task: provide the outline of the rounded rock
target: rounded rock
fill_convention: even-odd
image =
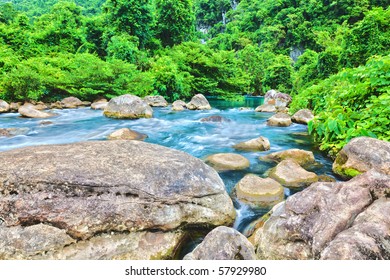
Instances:
[[[122,128],[110,134],[108,137],[109,140],[136,140],[141,141],[145,140],[148,136],[145,134],[140,133],[136,131],[126,128]]]
[[[264,137],[261,137],[254,139],[239,143],[233,146],[233,148],[237,150],[250,151],[265,151],[270,150],[270,143],[268,139]]]
[[[292,123],[291,118],[288,114],[284,113],[278,113],[276,114],[267,120],[267,124],[268,126],[287,127],[291,125]]]
[[[186,107],[191,110],[210,110],[211,108],[211,107],[208,101],[205,96],[201,94],[198,94],[194,96],[189,103],[187,103]]]
[[[153,109],[144,101],[140,98],[136,96],[127,94],[111,99],[107,106],[104,110],[104,115],[107,117],[121,119],[130,119],[147,118],[151,118],[153,115]]]
[[[206,163],[208,164],[218,171],[240,170],[243,170],[249,167],[250,163],[248,159],[240,155],[232,153],[221,153],[217,154],[211,155],[206,158]]]

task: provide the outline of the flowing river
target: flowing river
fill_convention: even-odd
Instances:
[[[0,114],[0,128],[28,128],[27,134],[8,138],[0,136],[0,151],[8,150],[27,146],[47,144],[58,144],[96,140],[103,140],[113,131],[126,127],[148,135],[146,142],[154,143],[186,152],[198,158],[204,159],[208,155],[217,153],[230,152],[238,153],[248,158],[251,163],[250,169],[244,171],[224,172],[220,173],[229,194],[237,182],[247,173],[253,173],[264,177],[267,170],[276,164],[260,162],[259,156],[278,151],[295,148],[310,150],[314,152],[316,159],[320,164],[314,171],[319,175],[325,174],[330,176],[334,176],[331,169],[332,161],[317,150],[311,138],[307,133],[306,125],[294,124],[289,127],[270,127],[265,124],[271,113],[258,113],[253,110],[262,102],[262,98],[249,98],[240,102],[210,101],[214,109],[207,111],[194,111],[172,112],[170,108],[154,108],[154,118],[150,119],[128,120],[117,120],[104,117],[101,110],[96,111],[89,108],[61,110],[52,110],[57,116],[46,120],[20,118],[18,113]],[[233,201],[237,212],[237,217],[234,227],[243,233],[250,223],[268,211],[270,209],[253,209],[237,201]],[[238,152],[231,147],[237,143],[259,137],[260,135],[268,138],[271,144],[271,150],[266,152]],[[212,123],[200,122],[201,119],[213,115],[218,115],[230,119],[230,122]],[[286,187],[285,192],[286,197],[293,193]],[[52,123],[41,123],[48,121]]]

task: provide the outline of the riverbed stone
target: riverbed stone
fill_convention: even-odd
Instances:
[[[91,109],[96,110],[103,110],[107,107],[108,103],[107,99],[100,99],[96,101],[91,104]]]
[[[263,104],[259,106],[255,109],[255,112],[268,112],[273,113],[277,111],[276,106],[272,104]]]
[[[268,139],[262,136],[255,139],[253,139],[243,142],[237,144],[232,147],[237,150],[252,151],[265,151],[270,150],[270,143]]]
[[[218,153],[220,154],[216,154],[208,156],[205,161],[208,164],[218,171],[240,170],[244,170],[250,166],[250,163],[248,159],[238,154],[230,153]]]
[[[156,95],[158,96],[147,96],[143,99],[149,106],[154,107],[167,107],[168,105],[168,103],[163,96],[162,96]]]
[[[22,104],[21,102],[11,102],[10,105],[10,112],[18,112],[18,110]]]
[[[390,142],[367,137],[358,137],[353,139],[338,153],[334,163],[333,164],[333,171],[344,178],[348,179],[365,172],[373,168],[380,168],[384,164],[390,162]]]
[[[23,127],[19,128],[0,128],[0,137],[10,137],[27,134],[29,130],[29,128]]]
[[[6,113],[10,111],[10,106],[6,101],[2,100],[0,100],[0,113]]]
[[[291,125],[292,123],[291,118],[288,114],[284,113],[277,113],[267,120],[267,124],[268,126],[287,127]]]
[[[280,91],[274,90],[272,89],[267,92],[264,97],[264,104],[269,104],[274,105],[277,107],[288,107],[292,100],[291,96],[285,93],[281,93]]]
[[[54,116],[54,115],[47,112],[42,111],[35,109],[35,107],[33,104],[27,103],[20,107],[18,111],[19,113],[22,117],[31,118],[48,118]]]
[[[210,110],[211,108],[211,107],[208,101],[204,95],[202,94],[198,94],[193,97],[192,98],[190,102],[186,104],[186,107],[191,110]]]
[[[62,108],[67,109],[73,109],[75,108],[88,106],[88,104],[75,97],[69,97],[62,99],[60,103]],[[89,104],[90,106],[90,103]]]
[[[222,116],[216,115],[211,115],[213,116],[206,117],[201,119],[200,121],[203,122],[210,122],[219,123],[226,122],[230,122],[231,120]]]
[[[182,111],[186,109],[186,103],[184,101],[180,100],[177,100],[172,103],[172,111]]]
[[[45,110],[49,109],[49,107],[43,102],[40,101],[38,102],[31,103],[33,104],[35,109],[38,110],[42,111]]]
[[[223,226],[220,226],[211,231],[199,245],[190,253],[185,256],[183,260],[255,260],[256,256],[254,248],[252,244],[240,233],[237,230]]]
[[[377,170],[373,169],[348,181],[328,183],[320,182],[314,184],[302,191],[291,196],[284,202],[275,206],[270,217],[260,229],[256,232],[255,239],[257,254],[260,259],[390,259],[390,249],[388,240],[390,227],[390,171],[385,169]]]
[[[294,123],[303,124],[307,125],[309,121],[313,120],[314,118],[314,116],[311,110],[307,109],[302,109],[298,111],[292,116],[292,120]]]
[[[124,128],[117,130],[110,134],[108,137],[109,140],[136,140],[141,141],[145,140],[148,136],[145,134],[140,133],[136,131],[132,130],[128,128]]]
[[[264,156],[261,156],[259,159],[263,161],[280,163],[282,161],[287,159],[291,159],[295,161],[303,167],[309,167],[316,164],[316,161],[313,152],[300,149],[290,149],[286,150],[272,153]]]
[[[107,106],[104,110],[104,115],[107,117],[121,119],[130,119],[147,118],[151,118],[153,115],[153,110],[147,103],[137,96],[127,94],[111,99]]]
[[[113,236],[113,241],[105,240],[101,246],[103,252],[107,241],[111,250],[107,258],[116,258],[124,249],[120,244],[126,247],[126,235],[134,233],[173,233],[190,228],[212,227],[232,224],[236,215],[232,202],[218,173],[200,160],[182,152],[156,145],[137,141],[91,141],[81,143],[27,147],[0,153],[0,210],[1,226],[10,230],[19,227],[25,228],[38,224],[50,225],[65,233],[76,242],[71,244],[90,251],[96,248],[93,242],[104,236]],[[68,243],[64,241],[64,245],[50,253],[53,258],[71,258],[67,252]],[[7,247],[17,249],[21,241],[10,238],[7,242]],[[18,252],[18,258],[27,259],[34,257],[27,251]],[[150,244],[164,243],[173,236],[162,236]],[[34,253],[46,250],[32,243]],[[89,252],[74,255],[94,258]],[[117,245],[119,252],[111,252]],[[150,241],[142,239],[137,243]]]
[[[270,178],[262,178],[253,174],[248,174],[236,184],[235,189],[235,193],[238,199],[243,202],[253,207],[268,207],[273,206],[278,203],[284,200],[284,189],[281,184],[274,180]]]
[[[269,172],[269,177],[273,178],[284,186],[290,188],[300,188],[309,186],[313,183],[318,181],[318,177],[315,173],[307,171],[300,166],[295,160],[288,159],[281,162],[274,168]]]

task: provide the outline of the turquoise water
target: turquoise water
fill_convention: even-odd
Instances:
[[[331,165],[331,160],[317,150],[310,136],[306,134],[307,129],[305,125],[294,124],[288,128],[268,127],[265,121],[272,115],[268,113],[257,113],[253,109],[263,101],[259,98],[253,98],[238,102],[211,101],[213,109],[209,111],[193,111],[171,112],[170,108],[154,108],[154,118],[150,119],[128,120],[118,120],[106,118],[102,115],[102,111],[95,111],[88,108],[64,110],[51,110],[58,115],[45,121],[52,121],[51,125],[41,125],[42,120],[20,118],[18,113],[0,114],[0,128],[18,127],[29,128],[27,135],[18,136],[10,138],[0,137],[0,151],[8,150],[26,146],[46,144],[57,144],[96,140],[104,140],[108,134],[118,129],[126,127],[148,135],[146,142],[158,144],[180,150],[202,159],[211,154],[225,152],[236,152],[250,159],[251,165],[247,171],[225,172],[219,174],[225,183],[227,191],[230,193],[235,184],[247,173],[253,173],[263,176],[268,169],[274,166],[274,164],[260,162],[257,157],[273,152],[294,148],[312,150],[315,154],[316,160],[323,165],[314,170],[318,175],[325,174],[332,176]],[[270,209],[253,209],[234,200],[238,215],[234,227],[243,232],[251,221],[260,217]],[[237,152],[231,147],[236,143],[259,137],[261,136],[267,137],[271,143],[271,150],[266,152]],[[231,120],[231,122],[217,123],[205,123],[198,120],[211,115],[219,115]],[[290,189],[285,189],[286,197],[291,194]],[[251,107],[240,111],[239,107]]]

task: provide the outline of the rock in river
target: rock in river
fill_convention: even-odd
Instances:
[[[316,183],[302,191],[291,196],[284,202],[275,206],[270,217],[265,223],[263,227],[256,232],[255,239],[258,257],[264,259],[390,259],[389,233],[390,229],[390,173],[382,173],[386,170],[377,170],[373,169],[346,182]]]
[[[312,165],[316,164],[315,158],[313,152],[299,149],[288,149],[290,150],[279,151],[281,152],[276,152],[263,156],[260,157],[260,161],[261,160],[269,162],[276,162],[278,163],[282,161],[287,159],[291,159],[295,161],[299,164],[304,167],[309,167]]]
[[[107,117],[121,119],[130,119],[147,118],[151,118],[153,115],[153,110],[147,103],[137,96],[127,94],[117,97],[110,100],[107,106],[104,110],[104,115]]]
[[[306,187],[313,183],[318,181],[318,177],[314,172],[309,172],[304,169],[294,160],[288,159],[289,160],[284,160],[278,164],[275,168],[271,169],[269,176],[274,179],[280,183],[284,186],[290,188],[297,188]]]
[[[276,106],[271,104],[263,104],[259,106],[255,109],[255,112],[276,112],[277,110]]]
[[[79,99],[75,97],[67,97],[67,98],[62,99],[60,103],[62,108],[67,109],[73,109],[75,108],[88,106],[92,103],[88,102],[84,102]]]
[[[267,207],[272,206],[284,200],[284,189],[281,184],[274,180],[270,178],[262,178],[253,174],[249,174],[239,181],[235,187],[235,191],[236,195],[239,200],[248,204],[254,207]]]
[[[168,105],[168,103],[163,96],[147,96],[143,99],[149,106],[154,107],[167,107]]]
[[[237,144],[232,147],[237,150],[252,151],[265,151],[270,150],[270,143],[268,139],[264,137],[258,137],[260,138],[253,139],[243,142]]]
[[[251,165],[248,159],[240,155],[232,153],[218,153],[220,154],[216,154],[208,156],[205,161],[208,164],[218,171],[238,170],[242,170],[247,168]]]
[[[296,123],[302,124],[306,124],[307,125],[309,121],[311,121],[314,117],[313,112],[307,109],[303,109],[298,111],[292,116],[292,121]]]
[[[145,140],[148,136],[145,134],[140,133],[136,131],[126,128],[122,128],[110,134],[108,137],[109,140],[137,140],[141,141]]]
[[[20,107],[18,111],[22,117],[31,118],[48,118],[53,116],[54,115],[43,111],[36,110],[34,105],[27,103]]]
[[[211,107],[208,101],[205,96],[201,94],[196,94],[186,106],[188,109],[193,110],[210,110],[211,108]]]
[[[291,118],[288,114],[284,113],[277,113],[267,120],[267,125],[270,126],[287,127],[291,125],[292,123]]]
[[[172,103],[172,111],[182,111],[186,109],[186,103],[184,101],[180,100],[177,100]]]
[[[333,171],[341,176],[345,178],[350,178],[374,168],[380,168],[384,164],[390,162],[390,142],[367,137],[359,137],[353,139],[339,152],[333,165]]]
[[[109,102],[105,99],[100,99],[96,101],[91,104],[91,109],[96,110],[103,110],[107,107],[108,103]]]
[[[226,122],[230,122],[231,120],[226,118],[222,116],[217,115],[213,115],[211,116],[200,119],[202,120],[199,121],[204,122],[210,122],[219,123]]]
[[[216,228],[209,233],[205,238],[202,243],[197,246],[193,251],[185,256],[183,260],[255,260],[256,256],[253,245],[247,240],[247,238],[237,231],[237,230],[223,226]]]
[[[6,101],[2,100],[0,100],[0,113],[6,113],[10,111],[10,106]]]
[[[174,240],[179,240],[186,228],[219,226],[232,224],[235,218],[235,210],[221,179],[215,171],[200,160],[182,152],[160,146],[137,141],[93,141],[89,142],[61,145],[28,147],[0,153],[0,204],[1,236],[0,258],[12,259],[55,258],[61,259],[88,258],[96,259],[107,258],[144,258],[135,252],[141,245],[153,251],[153,259],[173,253],[174,246],[167,248],[161,245]],[[43,224],[51,227],[49,231],[39,230],[39,234],[31,234],[31,226]],[[165,248],[166,253],[155,251],[158,247]],[[19,232],[27,232],[26,240]],[[23,249],[25,245],[30,249]]]

